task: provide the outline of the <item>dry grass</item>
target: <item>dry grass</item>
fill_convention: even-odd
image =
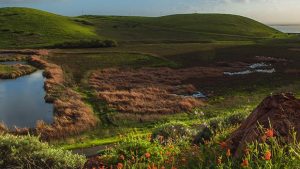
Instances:
[[[33,67],[29,65],[15,64],[17,65],[3,65],[4,67],[8,67],[6,68],[11,70],[10,71],[4,72],[0,72],[0,79],[14,79],[31,73],[37,70]]]
[[[192,68],[182,69],[160,68],[123,69],[106,69],[97,71],[91,74],[89,81],[91,87],[96,90],[99,99],[106,101],[111,107],[125,113],[152,114],[170,114],[190,111],[194,108],[203,104],[201,100],[190,97],[181,96],[191,94],[196,91],[195,87],[190,84],[185,84],[184,81],[190,78],[199,77],[217,77],[222,76],[225,68],[196,67]]]
[[[49,63],[44,60],[39,56],[36,55],[31,57],[30,62],[40,68],[45,68],[45,74],[44,74],[47,79],[45,82],[45,87],[47,94],[46,98],[48,102],[53,102],[54,106],[54,122],[51,124],[47,124],[42,121],[37,122],[37,125],[35,129],[17,129],[11,132],[15,134],[27,134],[28,132],[33,133],[40,135],[43,140],[48,140],[52,139],[65,137],[70,135],[77,134],[83,131],[89,130],[97,124],[98,120],[93,114],[92,109],[83,102],[81,96],[76,92],[68,88],[63,85],[64,81],[62,69],[58,66],[54,64]],[[5,125],[0,125],[1,129],[5,129]]]

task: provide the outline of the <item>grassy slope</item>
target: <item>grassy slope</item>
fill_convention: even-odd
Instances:
[[[103,37],[120,41],[137,41],[150,43],[153,42],[195,42],[193,41],[202,42],[218,40],[226,41],[235,40],[251,40],[264,38],[283,37],[286,35],[255,21],[241,16],[217,14],[188,14],[174,15],[159,17],[132,17],[110,16],[83,16],[75,18],[62,16],[38,10],[26,8],[0,8],[0,48],[19,48],[42,47],[51,45],[55,43],[66,41],[82,39],[98,38]]]
[[[16,47],[32,47],[45,46],[49,45],[66,40],[74,40],[79,39],[94,38],[98,36],[94,32],[93,27],[89,26],[81,25],[70,18],[38,10],[26,8],[0,8],[0,48],[4,48],[9,47],[13,48]]]
[[[201,41],[224,40],[250,40],[262,38],[283,37],[286,35],[276,30],[251,19],[240,16],[221,14],[180,14],[178,15],[174,15],[159,17],[135,17],[113,16],[81,16],[81,17],[89,20],[95,24],[98,33],[106,37],[115,39],[121,41],[145,41],[149,42],[158,41]]]

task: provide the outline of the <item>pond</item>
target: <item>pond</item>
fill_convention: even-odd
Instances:
[[[53,120],[53,105],[45,102],[44,97],[46,93],[43,87],[44,83],[43,70],[39,70],[31,74],[14,79],[4,80],[0,79],[0,122],[3,122],[7,127],[12,128],[15,126],[20,128],[27,127],[31,128],[35,127],[37,121],[42,120],[50,124]],[[5,64],[11,64],[10,62]]]

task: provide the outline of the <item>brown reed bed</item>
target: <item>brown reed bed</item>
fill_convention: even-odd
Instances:
[[[106,69],[93,72],[90,77],[89,82],[90,86],[96,91],[98,99],[103,100],[108,103],[110,107],[127,114],[129,113],[136,114],[171,114],[190,111],[194,108],[203,105],[203,101],[199,99],[182,95],[189,95],[197,91],[195,87],[191,84],[186,84],[185,81],[190,78],[197,77],[218,77],[223,76],[224,68],[196,67],[192,68],[181,69],[161,68],[152,68],[130,69]]]
[[[45,98],[47,102],[52,102],[54,105],[54,122],[51,124],[47,124],[42,121],[39,121],[35,130],[37,134],[41,135],[41,139],[47,140],[65,137],[71,135],[77,134],[84,131],[88,130],[96,126],[98,119],[94,116],[92,108],[85,104],[82,99],[81,95],[69,88],[64,85],[64,79],[63,70],[58,66],[54,64],[48,62],[44,60],[39,56],[32,56],[29,62],[34,65],[45,70],[44,75],[46,78],[45,84],[44,86],[47,94]]]

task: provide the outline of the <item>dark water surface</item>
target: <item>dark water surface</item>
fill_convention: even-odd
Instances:
[[[21,127],[35,127],[37,120],[43,120],[47,123],[51,123],[53,120],[53,105],[46,103],[44,99],[45,93],[43,86],[45,80],[42,74],[43,72],[41,69],[31,74],[15,79],[4,80],[0,79],[0,121],[4,122],[10,128],[14,126]]]

